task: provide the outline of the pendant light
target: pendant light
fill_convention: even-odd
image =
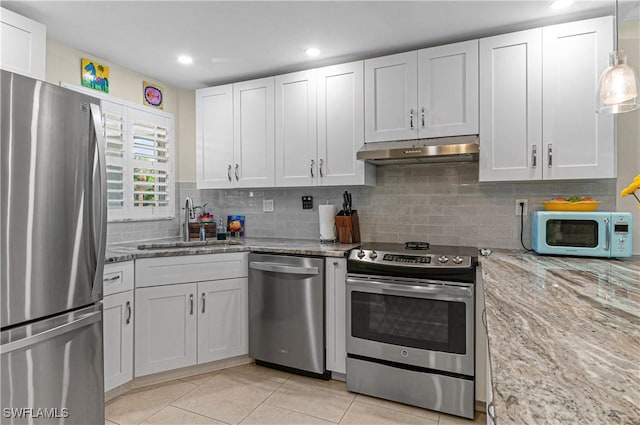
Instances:
[[[640,99],[638,95],[638,79],[635,70],[627,64],[627,58],[623,51],[618,49],[618,0],[616,0],[615,5],[614,28],[614,51],[609,53],[609,67],[602,73],[600,77],[597,95],[598,99],[598,106],[597,113],[605,113],[614,114],[632,111],[636,109],[640,108]]]

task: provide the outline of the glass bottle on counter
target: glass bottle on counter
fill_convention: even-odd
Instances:
[[[226,240],[226,225],[224,224],[223,219],[219,219],[216,228],[216,236],[217,240]]]

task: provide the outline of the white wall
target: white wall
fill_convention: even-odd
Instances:
[[[640,254],[640,206],[633,196],[621,197],[619,192],[630,183],[636,175],[640,174],[640,110],[617,115],[618,176],[617,187],[617,210],[632,212],[633,216],[634,232],[633,236],[634,242],[634,254]],[[628,63],[633,66],[637,73],[640,69],[640,20],[623,21],[619,27],[619,48],[625,51],[628,57]]]
[[[81,59],[86,58],[95,60],[109,67],[110,76],[109,95],[121,99],[136,103],[143,104],[142,94],[144,80],[164,87],[164,110],[173,114],[175,118],[176,152],[176,181],[195,181],[195,91],[175,87],[141,74],[129,69],[59,43],[49,39],[47,43],[46,72],[46,81],[56,84],[61,82],[81,86]]]

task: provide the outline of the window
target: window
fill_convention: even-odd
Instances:
[[[173,218],[174,214],[173,206],[174,202],[172,117],[168,114],[152,111],[145,107],[136,108],[111,101],[102,100],[102,105],[107,173],[108,221]]]
[[[108,222],[132,220],[167,219],[175,217],[174,205],[175,199],[174,162],[173,115],[163,111],[117,99],[110,96],[87,88],[61,83],[63,87],[101,99],[101,107],[103,123],[106,162],[108,217]]]

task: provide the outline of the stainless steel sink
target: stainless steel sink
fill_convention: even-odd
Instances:
[[[224,246],[241,245],[241,242],[232,240],[216,240],[204,241],[197,240],[186,242],[184,241],[170,242],[150,243],[138,245],[139,250],[168,249],[192,248],[197,247],[207,247]]]

